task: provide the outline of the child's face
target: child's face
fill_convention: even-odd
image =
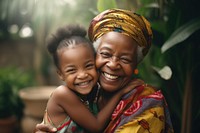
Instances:
[[[65,48],[59,51],[58,57],[59,57],[60,70],[58,70],[59,77],[66,83],[69,88],[79,93],[80,94],[85,95],[90,93],[93,87],[96,83],[98,79],[98,76],[95,65],[95,59],[94,54],[91,49],[88,46],[79,44],[81,45],[72,46]]]

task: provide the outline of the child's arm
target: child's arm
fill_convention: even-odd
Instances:
[[[94,116],[80,100],[74,92],[67,88],[63,89],[60,90],[63,90],[56,94],[56,100],[59,104],[74,121],[82,127],[90,132],[101,132],[105,127],[107,123],[107,122],[110,118],[112,113],[121,97],[121,96],[126,93],[123,90],[123,92],[121,91],[115,94],[103,109],[99,112],[97,116]],[[131,90],[132,88],[130,87],[126,90]]]
[[[102,109],[101,112],[99,112],[97,116],[94,116],[89,110],[80,100],[80,99],[74,92],[67,88],[63,86],[61,86],[65,88],[60,88],[55,91],[54,92],[53,97],[52,97],[56,102],[66,113],[66,114],[70,116],[70,118],[83,128],[89,132],[96,132],[94,133],[100,132],[104,129],[108,120],[109,120],[114,109],[119,100],[120,100],[121,94],[117,93],[117,95],[113,96],[112,100],[110,100],[107,104],[107,106]],[[52,114],[49,109],[49,111],[51,118],[56,117],[57,119],[56,115],[54,116],[52,116]],[[52,120],[54,123],[53,119]]]
[[[145,82],[138,80],[140,81],[135,82],[137,81],[133,80],[128,83],[130,84],[128,84],[114,95],[109,101],[105,106],[104,104],[105,108],[104,106],[103,109],[98,113],[97,117],[97,121],[98,121],[100,125],[99,124],[99,128],[104,129],[106,126],[109,119],[110,119],[113,112],[116,106],[123,95],[129,92],[135,88],[135,87],[144,83]]]

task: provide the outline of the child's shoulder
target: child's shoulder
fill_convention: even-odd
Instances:
[[[78,99],[78,96],[69,88],[67,86],[61,85],[62,86],[58,86],[54,91],[52,94],[52,98],[58,103],[61,105],[63,105],[63,106],[69,103],[73,103],[71,102],[74,101],[76,99]]]
[[[58,97],[62,96],[61,97],[63,96],[66,97],[67,95],[71,95],[71,93],[73,93],[68,87],[64,85],[62,85],[58,86],[53,92],[54,97],[55,96],[60,96]]]
[[[61,85],[57,87],[56,90],[61,91],[61,90],[66,91],[64,90],[69,90],[69,88],[68,87],[64,85]]]

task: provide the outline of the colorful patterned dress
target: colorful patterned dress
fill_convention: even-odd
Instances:
[[[115,110],[112,115],[112,119],[111,121],[105,130],[104,133],[155,133],[174,133],[173,128],[171,122],[170,116],[165,99],[161,91],[157,91],[152,87],[148,85],[144,84],[140,85],[138,85],[135,89],[124,96],[117,106]]]
[[[65,120],[59,124],[60,125],[56,127],[52,121],[49,115],[47,110],[46,109],[44,116],[43,123],[45,124],[52,125],[52,126],[57,128],[57,133],[84,133],[84,130],[73,121],[71,119],[69,116],[65,118]]]

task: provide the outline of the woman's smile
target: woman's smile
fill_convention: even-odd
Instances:
[[[114,75],[104,72],[102,73],[106,79],[111,80],[115,80],[119,78],[119,76]]]

